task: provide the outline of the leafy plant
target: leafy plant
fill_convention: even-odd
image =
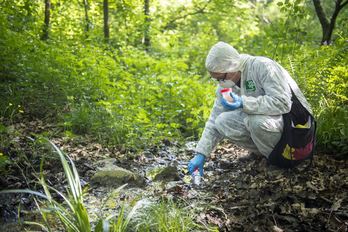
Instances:
[[[45,223],[46,224],[34,223],[40,226],[47,231],[52,231],[47,220],[49,214],[53,214],[59,219],[61,223],[67,231],[91,231],[88,215],[83,203],[82,189],[80,184],[80,180],[75,166],[71,159],[68,157],[70,164],[68,162],[65,155],[60,151],[56,145],[49,141],[59,156],[65,173],[68,184],[67,195],[66,195],[54,188],[47,185],[43,175],[43,170],[41,170],[40,175],[39,182],[43,188],[44,194],[40,192],[27,189],[25,190],[5,190],[1,193],[29,193],[44,199],[47,200],[47,207],[43,209],[40,206],[37,201],[35,201]],[[51,196],[51,190],[63,198],[64,204],[58,202]]]
[[[42,217],[43,223],[35,222],[26,222],[26,224],[39,226],[46,231],[54,231],[56,225],[49,221],[49,216],[52,215],[59,220],[60,224],[64,227],[65,231],[74,232],[85,232],[92,231],[88,213],[83,202],[83,194],[78,173],[72,160],[67,156],[54,144],[50,141],[48,141],[58,155],[62,164],[68,185],[66,191],[68,192],[65,194],[52,187],[47,185],[44,177],[42,168],[43,162],[41,162],[41,168],[39,182],[45,193],[28,189],[16,190],[2,190],[0,193],[28,193],[45,200],[43,203],[45,207],[40,206],[41,200],[35,200],[37,206]],[[121,224],[122,232],[126,229],[127,225],[124,221],[124,211],[122,210],[118,217],[119,217],[117,224],[111,226],[113,227]],[[53,192],[63,199],[62,204],[53,198],[51,192]],[[103,226],[97,226],[95,230],[96,232],[105,231]],[[108,217],[107,220],[102,220],[97,224],[108,225]],[[122,185],[118,190],[122,189],[126,185]]]
[[[348,153],[348,149],[347,145],[348,139],[348,123],[347,107],[348,97],[348,70],[346,67],[348,64],[346,57],[348,51],[344,38],[337,41],[336,46],[322,47],[318,50],[314,51],[306,47],[303,48],[304,53],[296,55],[293,65],[295,66],[295,76],[311,105],[318,122],[317,139],[319,149],[328,153],[338,155],[343,155]]]
[[[163,232],[161,231],[171,232],[182,231],[180,232],[193,231],[216,231],[216,228],[210,227],[205,227],[195,222],[195,215],[192,209],[187,206],[185,207],[178,204],[169,199],[162,199],[159,203],[153,204],[148,207],[134,220],[133,224],[134,230],[139,231],[150,231]]]

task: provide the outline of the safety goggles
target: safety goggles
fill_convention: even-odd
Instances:
[[[220,83],[221,82],[225,82],[225,81],[227,77],[227,73],[224,73],[224,74],[218,77],[215,77],[211,76],[211,79],[215,81],[216,82]]]

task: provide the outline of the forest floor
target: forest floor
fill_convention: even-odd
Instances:
[[[135,188],[125,188],[121,195],[117,195],[120,202],[106,203],[112,188],[90,187],[86,198],[86,202],[89,212],[94,209],[104,207],[99,212],[106,214],[119,206],[121,201],[148,198],[156,199],[163,198],[170,198],[193,208],[197,215],[195,220],[199,223],[218,227],[222,231],[347,231],[348,225],[348,162],[343,160],[336,160],[325,154],[318,154],[314,157],[313,164],[309,167],[309,161],[290,170],[284,170],[273,167],[261,156],[250,160],[240,160],[248,152],[226,142],[217,147],[206,164],[203,182],[199,188],[193,188],[189,181],[189,177],[186,170],[187,163],[193,154],[191,150],[195,143],[189,143],[185,146],[164,141],[162,145],[149,148],[142,152],[137,154],[113,148],[107,148],[87,138],[71,138],[59,137],[58,131],[55,136],[55,126],[37,121],[12,125],[12,129],[15,133],[7,147],[1,148],[3,153],[9,156],[16,165],[12,165],[6,175],[0,177],[1,189],[24,188],[37,188],[35,177],[44,151],[30,141],[29,137],[49,131],[49,136],[54,143],[74,160],[80,175],[83,186],[89,186],[90,178],[95,172],[95,163],[103,159],[114,158],[119,166],[138,173],[146,179],[146,186]],[[11,222],[17,215],[17,205],[21,204],[23,209],[30,210],[34,205],[30,197],[16,196],[9,198],[0,197],[0,207],[2,231],[10,231]],[[64,175],[58,159],[53,157],[47,157],[44,168],[49,184],[58,189],[64,189]],[[154,168],[172,166],[176,168],[178,178],[173,180],[164,180],[156,182],[147,177],[148,171]]]

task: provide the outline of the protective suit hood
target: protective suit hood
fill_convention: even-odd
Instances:
[[[246,54],[239,54],[237,50],[230,45],[224,42],[218,42],[211,48],[207,56],[205,65],[209,72],[223,73],[227,73],[232,72],[243,71],[248,60],[251,59],[251,56]]]

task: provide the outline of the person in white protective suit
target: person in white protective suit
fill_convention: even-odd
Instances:
[[[217,96],[210,117],[206,123],[203,133],[195,149],[194,157],[188,164],[189,174],[198,169],[203,176],[203,168],[205,161],[215,147],[222,139],[227,138],[237,145],[248,150],[252,153],[263,155],[267,158],[274,148],[281,136],[283,128],[283,121],[282,114],[288,113],[291,108],[291,89],[304,107],[312,114],[310,106],[296,83],[282,66],[269,58],[244,54],[240,54],[229,44],[223,42],[219,42],[212,47],[207,56],[205,65],[212,78],[218,81]],[[221,88],[232,88],[232,94],[233,102],[226,101],[222,96],[220,92]]]

